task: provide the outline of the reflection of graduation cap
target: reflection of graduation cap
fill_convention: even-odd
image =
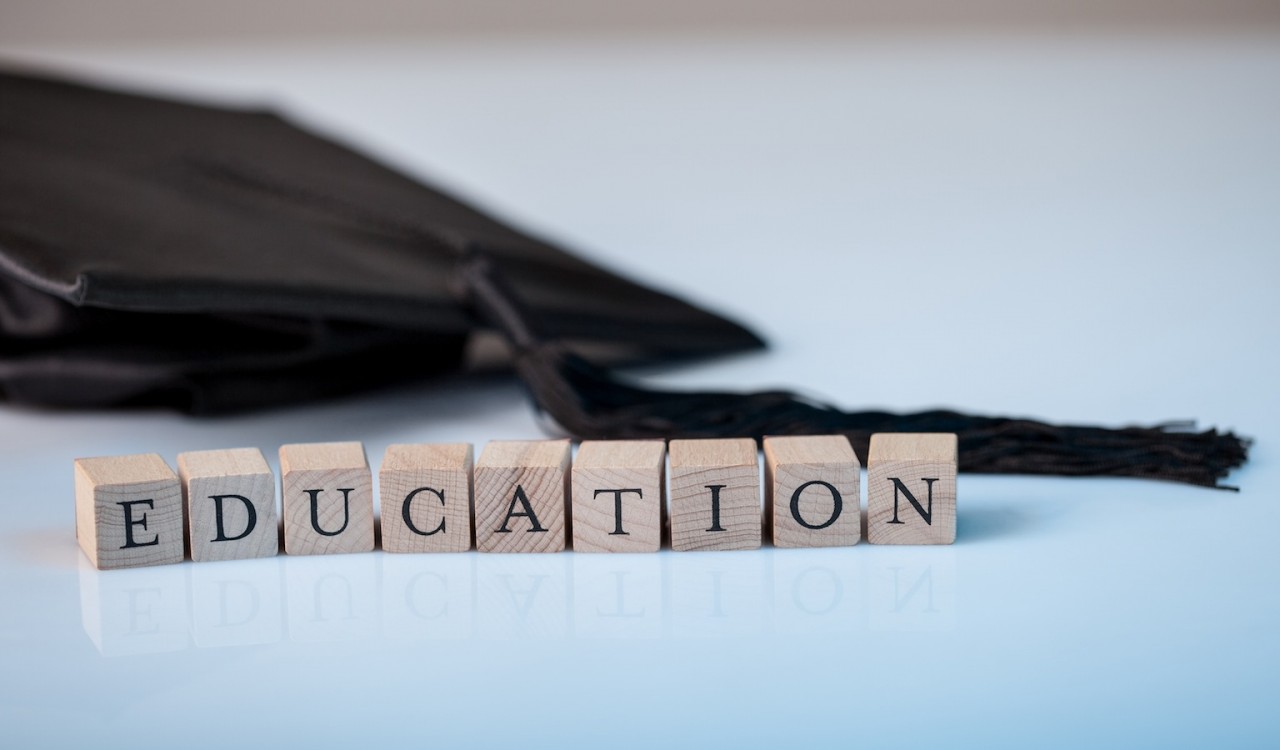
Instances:
[[[0,386],[11,401],[78,406],[165,404],[210,414],[313,398],[460,369],[467,340],[478,330],[495,330],[508,340],[519,372],[541,408],[577,437],[691,437],[844,432],[865,460],[867,439],[873,431],[957,431],[964,471],[1140,476],[1214,485],[1245,458],[1245,443],[1234,435],[1158,428],[1107,429],[1051,426],[1025,420],[977,417],[939,411],[908,415],[844,412],[783,393],[660,393],[625,384],[594,362],[655,362],[759,347],[763,342],[737,324],[602,270],[354,152],[297,128],[269,112],[227,110],[112,92],[44,78],[0,73]]]

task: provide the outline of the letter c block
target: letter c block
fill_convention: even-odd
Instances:
[[[455,444],[398,444],[387,447],[379,472],[381,511],[382,547],[384,551],[396,553],[462,552],[470,549],[472,537],[471,513],[473,448],[469,443]]]

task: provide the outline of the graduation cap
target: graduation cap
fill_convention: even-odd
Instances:
[[[111,91],[47,77],[0,71],[0,389],[12,402],[77,407],[169,405],[195,413],[221,413],[324,397],[461,370],[468,342],[481,330],[501,334],[538,407],[578,438],[701,437],[844,433],[864,460],[872,432],[956,432],[963,471],[1149,477],[1213,486],[1245,460],[1248,442],[1233,434],[1176,424],[1118,429],[1050,425],[1030,420],[933,411],[911,414],[848,412],[786,393],[659,392],[626,381],[607,368],[620,363],[653,363],[762,347],[762,340],[742,326],[675,297],[619,277],[343,146],[301,129],[270,111],[227,109]]]

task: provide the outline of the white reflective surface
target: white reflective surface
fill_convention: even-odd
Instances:
[[[178,415],[0,411],[0,724],[9,746],[174,746],[398,744],[843,746],[1273,746],[1280,737],[1274,700],[1280,685],[1280,471],[1276,467],[1280,238],[1280,45],[1276,38],[1019,38],[1015,37],[546,43],[7,51],[12,59],[61,61],[118,80],[232,98],[273,98],[307,120],[581,247],[590,257],[729,312],[762,329],[775,350],[651,376],[677,386],[796,387],[845,406],[915,409],[939,405],[1065,421],[1123,423],[1194,417],[1259,438],[1237,494],[1139,481],[961,476],[956,546],[632,555],[356,555],[208,563],[97,573],[74,546],[72,458],[258,445],[271,459],[282,442],[363,440],[375,465],[389,443],[536,437],[542,433],[518,386],[499,378],[413,388],[299,409],[201,422]]]

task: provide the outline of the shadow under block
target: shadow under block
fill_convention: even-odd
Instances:
[[[957,435],[944,433],[930,434],[884,433],[871,436],[868,464],[868,540],[875,544],[952,544],[956,535]]]
[[[492,441],[486,446],[476,464],[474,475],[476,541],[478,550],[485,552],[561,552],[566,546],[566,514],[571,446],[568,440],[544,441]]]
[[[472,523],[471,518],[473,449],[469,443],[457,444],[398,444],[387,447],[379,472],[382,547],[386,552],[405,553],[432,552],[462,552],[471,549]]]
[[[851,546],[861,540],[860,479],[861,465],[847,438],[841,435],[768,437],[764,438],[766,517],[771,524],[773,543],[777,548]]]
[[[371,473],[362,443],[357,442],[283,445],[279,450],[281,472],[284,537],[286,552],[291,555],[327,554],[372,551],[374,547],[374,526]]]
[[[665,443],[661,440],[620,441],[583,441],[573,462],[571,487],[573,550],[588,552],[657,552],[661,546],[662,510],[665,499]]]
[[[180,480],[157,453],[114,457],[81,458],[75,460],[76,528],[79,544],[95,567],[101,570],[178,563],[184,559],[183,507]]]
[[[197,562],[274,556],[279,552],[274,476],[260,450],[256,448],[186,452],[178,455],[179,475],[181,479],[192,560]]]
[[[698,550],[733,550],[756,549],[761,545],[762,515],[756,442],[752,438],[672,440],[670,444],[670,511],[672,548],[677,551]]]

